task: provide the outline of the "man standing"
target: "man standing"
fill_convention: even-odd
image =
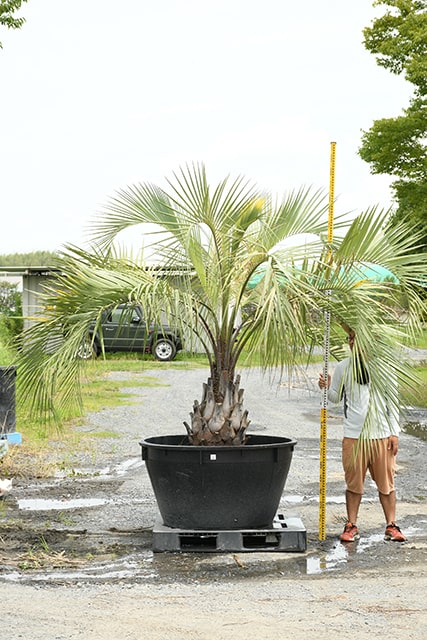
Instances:
[[[376,408],[374,432],[370,432],[366,441],[360,441],[359,439],[368,411],[370,396],[370,382],[369,373],[359,352],[357,358],[349,357],[338,363],[332,379],[328,376],[327,385],[321,373],[318,384],[320,388],[328,387],[328,399],[333,403],[344,402],[344,435],[342,443],[342,460],[346,484],[346,496],[347,522],[340,537],[341,542],[351,542],[359,538],[357,518],[363,492],[366,473],[368,469],[378,489],[380,502],[385,516],[386,526],[384,539],[400,542],[407,540],[395,522],[396,512],[396,496],[394,486],[394,480],[398,442],[399,425],[398,418],[390,414],[385,402]],[[347,340],[352,351],[355,343],[355,332],[349,328]]]

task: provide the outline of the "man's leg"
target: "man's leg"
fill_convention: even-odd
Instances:
[[[344,438],[342,445],[342,463],[345,474],[346,488],[346,504],[348,521],[356,525],[360,505],[364,488],[364,483],[367,467],[366,457],[357,440],[358,439]]]
[[[369,468],[371,476],[377,486],[380,502],[385,516],[386,524],[395,523],[396,513],[396,495],[394,485],[394,480],[396,460],[396,455],[388,446],[388,437],[377,441],[375,451],[370,462]]]
[[[352,492],[347,489],[346,492],[346,499],[347,517],[349,522],[356,524],[360,505],[362,496],[362,494]]]
[[[360,537],[356,524],[363,492],[366,469],[363,458],[357,448],[357,439],[344,438],[342,448],[342,461],[345,474],[346,488],[346,501],[347,517],[348,521],[344,527],[344,529],[340,536],[341,542],[352,542]]]
[[[386,522],[386,527],[384,539],[400,542],[404,542],[406,538],[396,523],[396,494],[394,488],[394,479],[396,456],[395,452],[388,446],[388,439],[384,439],[379,442],[378,455],[372,463],[373,468],[371,474],[378,487],[379,497],[383,510]]]
[[[384,513],[386,524],[394,523],[396,515],[396,494],[394,490],[387,494],[389,495],[379,492],[379,497]]]

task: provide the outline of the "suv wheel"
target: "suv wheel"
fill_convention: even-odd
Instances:
[[[173,360],[176,354],[176,347],[173,341],[167,338],[159,338],[152,350],[152,352],[156,359],[160,361],[168,361]]]
[[[80,359],[87,360],[95,358],[98,356],[98,350],[96,342],[92,341],[92,338],[88,336],[82,343],[78,349],[77,355]]]

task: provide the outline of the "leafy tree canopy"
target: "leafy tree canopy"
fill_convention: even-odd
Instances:
[[[28,253],[17,253],[0,255],[0,267],[23,266],[23,267],[50,266],[56,262],[56,253],[42,250]]]
[[[22,295],[18,290],[18,285],[5,281],[0,280],[0,336],[4,338],[9,339],[21,332],[23,328],[22,313]]]
[[[372,173],[393,175],[398,178],[392,185],[398,207],[392,219],[392,225],[404,218],[410,219],[412,225],[422,233],[422,244],[427,245],[427,151],[425,143],[427,126],[427,0],[377,0],[373,6],[384,5],[388,7],[385,14],[373,21],[372,26],[364,29],[364,44],[367,50],[375,55],[377,63],[395,74],[403,74],[406,79],[414,85],[414,94],[403,114],[397,117],[376,120],[369,131],[363,132],[362,143],[359,152],[361,158],[370,164]]]
[[[20,294],[18,290],[17,284],[11,283],[7,281],[0,281],[0,313],[5,313],[9,315],[16,313],[20,310]]]
[[[25,21],[25,18],[21,17],[18,18],[14,17],[14,12],[20,9],[22,2],[27,2],[27,0],[0,0],[0,25],[5,26],[10,29],[17,29],[21,28]],[[0,48],[2,48],[2,44],[0,41]]]

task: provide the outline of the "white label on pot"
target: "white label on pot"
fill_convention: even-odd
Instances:
[[[210,453],[210,460],[216,460],[216,454],[212,453],[211,455]]]

